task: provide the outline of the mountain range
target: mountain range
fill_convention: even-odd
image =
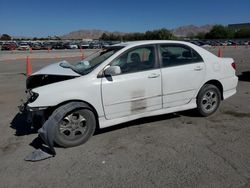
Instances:
[[[112,32],[103,30],[91,29],[81,29],[83,30],[73,31],[67,34],[61,36],[62,39],[96,39],[100,38],[103,33],[110,34],[116,34],[120,35],[127,34],[124,32]],[[176,36],[181,37],[185,37],[193,35],[195,35],[201,32],[205,32],[205,33],[210,31],[214,25],[205,25],[201,26],[189,25],[185,25],[187,26],[182,26],[171,30],[172,33]]]
[[[188,25],[186,26],[182,26],[175,29],[171,30],[172,32],[175,36],[186,37],[192,35],[197,35],[199,33],[206,33],[210,31],[213,27],[215,25],[208,25],[198,26],[192,25]]]

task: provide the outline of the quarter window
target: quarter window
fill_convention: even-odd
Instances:
[[[201,62],[203,61],[200,55],[195,51],[191,48],[187,46],[181,45],[161,45],[160,48],[160,53],[163,67],[175,66],[193,63]]]
[[[142,71],[147,70],[154,68],[155,68],[155,50],[154,46],[145,46],[143,47],[135,48],[126,52],[116,59],[111,63],[111,66],[120,66],[122,73],[129,73]]]

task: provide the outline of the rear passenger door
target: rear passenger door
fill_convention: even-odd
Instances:
[[[193,49],[191,47],[181,44],[160,44],[159,47],[159,52],[161,64],[162,78],[163,105],[163,108],[167,108],[172,107],[184,105],[190,102],[191,99],[195,98],[196,91],[198,90],[203,79],[204,79],[205,67],[202,57]]]

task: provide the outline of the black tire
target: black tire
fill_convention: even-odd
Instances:
[[[215,113],[219,106],[221,101],[221,95],[220,91],[216,86],[209,84],[205,84],[201,89],[198,94],[197,99],[197,110],[199,114],[200,115],[206,117],[211,115],[214,113]]]
[[[91,110],[87,109],[77,109],[68,113],[61,119],[56,127],[55,134],[55,143],[63,147],[72,147],[80,145],[86,142],[93,134],[96,128],[96,119],[94,114]],[[85,120],[80,120],[83,118]]]

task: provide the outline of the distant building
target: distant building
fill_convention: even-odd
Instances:
[[[228,27],[229,28],[234,30],[237,31],[241,29],[249,28],[250,30],[250,23],[241,23],[237,24],[229,24]]]

